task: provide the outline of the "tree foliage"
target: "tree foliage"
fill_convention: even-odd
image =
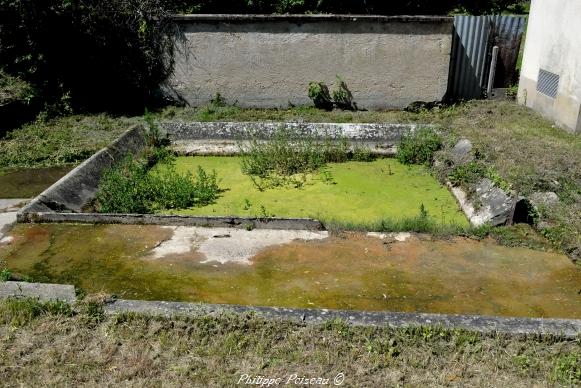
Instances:
[[[173,26],[168,10],[168,4],[158,0],[0,0],[0,65],[5,71],[31,83],[36,89],[44,102],[55,109],[124,110],[139,107],[152,98],[152,94],[172,69]]]

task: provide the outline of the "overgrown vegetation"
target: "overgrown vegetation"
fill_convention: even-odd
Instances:
[[[331,94],[327,85],[323,82],[309,82],[308,95],[316,108],[323,109],[328,111],[333,109],[333,105],[342,110],[357,110],[357,106],[353,100],[353,96],[346,83],[342,79],[341,77],[337,76],[337,83],[335,88]]]
[[[398,145],[396,158],[402,163],[407,164],[423,164],[430,165],[433,160],[434,153],[442,148],[443,143],[442,138],[435,130],[427,127],[423,127],[413,132],[403,135]]]
[[[220,192],[215,171],[209,174],[199,166],[195,177],[189,172],[185,174],[178,173],[175,168],[175,155],[167,148],[168,140],[162,134],[152,115],[147,110],[144,119],[146,124],[145,135],[147,146],[139,157],[128,156],[118,163],[103,172],[95,199],[97,211],[104,213],[134,213],[141,214],[158,212],[162,210],[178,209],[196,206],[204,206],[213,202]]]
[[[167,152],[157,150],[154,155],[149,158],[137,159],[132,157],[128,157],[103,173],[96,196],[97,210],[103,213],[133,213],[142,214],[159,212],[160,210],[181,209],[196,206],[204,206],[213,202],[217,197],[220,191],[218,186],[216,172],[208,173],[199,167],[194,178],[191,173],[181,174],[175,171],[174,157]],[[158,164],[155,169],[150,170],[150,165]]]
[[[0,138],[0,170],[5,169],[46,167],[52,167],[81,162],[100,149],[109,144],[132,124],[142,120],[138,118],[129,119],[122,117],[115,118],[102,114],[91,116],[84,116],[80,115],[48,120],[39,120],[8,133],[5,138]]]
[[[0,56],[2,60],[0,66],[5,72],[30,84],[38,101],[39,108],[51,115],[69,114],[75,111],[102,111],[115,112],[142,111],[145,104],[152,104],[159,89],[159,85],[171,72],[175,26],[170,18],[172,1],[158,0],[115,0],[101,1],[57,0],[34,1],[26,0],[0,0]]]
[[[334,378],[339,372],[345,375],[344,386],[376,386],[378,381],[387,386],[408,385],[432,386],[447,385],[474,386],[523,386],[552,385],[575,386],[580,384],[579,369],[581,346],[579,340],[547,336],[511,336],[496,334],[487,335],[459,330],[448,330],[432,327],[420,327],[403,329],[351,326],[339,320],[328,321],[318,325],[294,323],[261,318],[253,315],[225,315],[172,318],[172,319],[127,313],[108,318],[100,318],[97,307],[90,311],[83,308],[72,314],[65,308],[52,307],[32,300],[0,300],[0,347],[0,367],[5,385],[81,385],[89,381],[97,385],[117,385],[228,386],[235,385],[242,374],[282,377],[298,372],[299,376]]]
[[[373,159],[370,151],[358,146],[352,151],[346,139],[333,140],[328,138],[323,140],[317,140],[313,136],[302,134],[288,128],[279,127],[266,142],[255,138],[246,145],[241,142],[240,147],[242,156],[241,163],[242,172],[250,177],[256,186],[261,190],[274,187],[285,186],[301,187],[307,180],[307,174],[317,173],[329,163],[340,163],[348,160],[369,161]],[[329,171],[323,171],[323,177],[325,181],[332,181]]]
[[[331,96],[328,87],[325,83],[321,82],[310,82],[308,88],[308,96],[313,102],[316,108],[321,109],[328,110],[332,110],[333,104]]]

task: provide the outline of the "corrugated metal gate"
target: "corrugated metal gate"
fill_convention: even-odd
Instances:
[[[465,99],[481,98],[486,88],[493,46],[499,46],[499,52],[494,87],[507,87],[517,81],[516,66],[520,46],[526,23],[526,17],[522,16],[454,16],[454,30],[448,90],[448,98]]]

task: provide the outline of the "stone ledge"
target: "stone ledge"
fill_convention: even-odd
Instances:
[[[173,20],[177,22],[250,22],[273,21],[300,22],[300,23],[309,22],[331,21],[352,22],[363,21],[368,22],[391,23],[395,22],[404,23],[414,22],[425,23],[453,23],[453,17],[443,16],[400,15],[396,16],[368,15],[323,14],[290,14],[286,15],[268,14],[177,14],[173,16]]]
[[[246,217],[217,217],[173,215],[135,214],[77,213],[36,212],[18,213],[18,223],[75,223],[98,224],[119,224],[142,225],[187,226],[212,227],[226,227],[237,228],[291,230],[325,230],[323,225],[319,220],[296,218],[268,218]]]
[[[0,282],[0,299],[5,298],[35,298],[43,302],[60,300],[73,305],[76,301],[76,295],[74,286],[70,285],[50,284],[19,282],[10,281],[6,282]]]
[[[140,301],[136,300],[114,300],[106,305],[105,310],[108,314],[116,314],[126,312],[149,314],[167,317],[190,315],[216,315],[233,313],[242,314],[254,313],[264,318],[288,320],[292,321],[319,324],[329,320],[340,319],[357,326],[374,326],[398,328],[420,326],[436,326],[448,329],[461,329],[485,333],[491,333],[495,332],[514,335],[553,335],[576,339],[581,333],[581,320],[569,319],[557,319],[479,316],[475,315],[456,315],[413,313],[349,311],[320,309],[305,309],[266,307],[256,307],[233,305],[199,304],[193,303]]]

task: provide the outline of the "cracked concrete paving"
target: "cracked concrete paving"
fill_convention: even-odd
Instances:
[[[203,263],[218,262],[223,264],[231,262],[243,264],[251,264],[250,259],[263,249],[271,246],[289,243],[295,240],[319,240],[327,238],[329,234],[325,231],[318,232],[303,230],[280,230],[258,229],[249,231],[241,229],[224,228],[178,227],[169,226],[174,232],[171,238],[161,243],[151,251],[150,258],[159,259],[170,256],[185,254],[197,251],[205,256]]]

